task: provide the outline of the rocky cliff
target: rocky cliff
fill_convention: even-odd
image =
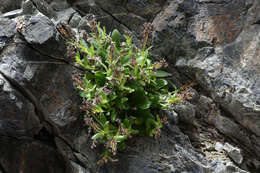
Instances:
[[[233,173],[260,172],[260,166],[260,10],[260,0],[254,0],[106,0],[27,0],[0,0],[0,157],[0,173],[80,173],[88,172],[113,173],[122,172],[149,173],[156,172],[173,173]],[[123,31],[131,32],[138,44],[143,23],[152,22],[154,26],[153,36],[150,41],[153,47],[152,54],[155,59],[165,58],[169,65],[166,70],[173,75],[167,79],[178,88],[185,86],[189,99],[174,106],[175,112],[167,112],[168,122],[163,129],[160,139],[155,140],[148,137],[137,138],[129,142],[129,149],[119,155],[119,161],[101,166],[96,164],[100,155],[99,148],[91,149],[91,142],[87,128],[83,122],[83,115],[79,108],[81,103],[72,79],[72,74],[77,73],[79,69],[75,66],[73,59],[67,49],[66,36],[66,28],[67,24],[72,28],[74,35],[78,36],[89,29],[86,22],[94,17],[99,21],[110,31],[115,28]]]

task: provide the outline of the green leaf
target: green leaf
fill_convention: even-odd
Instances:
[[[100,121],[102,124],[103,127],[106,122],[107,121],[105,116],[104,113],[100,113]]]
[[[106,79],[111,80],[113,79],[113,74],[112,69],[109,68],[106,73]]]
[[[82,66],[84,67],[84,66],[80,58],[80,53],[78,51],[75,57],[76,62]]]
[[[125,65],[129,63],[131,59],[131,56],[129,55],[127,55],[125,56],[120,59],[120,63],[123,65]]]
[[[90,48],[90,56],[93,57],[95,52],[94,51],[94,47],[93,44]]]
[[[99,95],[101,98],[101,103],[104,104],[108,103],[109,101],[107,97],[107,96],[104,91],[101,91],[99,94]]]
[[[160,89],[168,84],[168,82],[164,79],[160,79],[156,80],[156,85],[157,83],[156,88],[159,89]]]
[[[134,106],[135,104],[137,108],[142,109],[148,109],[150,106],[152,102],[149,99],[145,94],[145,91],[143,89],[139,89],[136,92],[135,91],[131,97],[130,103],[131,102]]]
[[[140,104],[137,106],[141,109],[146,109],[150,108],[151,102],[148,98],[144,98]]]
[[[117,115],[115,111],[112,111],[111,116],[111,121],[114,122],[115,122],[115,121],[117,117]]]
[[[128,98],[127,97],[123,97],[120,99],[120,103],[123,104],[128,101]]]
[[[104,125],[104,131],[107,132],[109,131],[110,122],[108,120]]]
[[[95,140],[103,137],[104,135],[102,132],[98,132],[100,133],[96,133],[93,137],[92,135],[92,140]]]
[[[139,64],[143,65],[146,58],[147,57],[141,56],[136,59],[138,64]]]
[[[124,90],[128,93],[133,93],[135,90],[129,87],[123,87]]]
[[[119,96],[115,95],[117,94],[113,92],[108,95],[110,96],[108,96],[110,101],[116,100],[115,99]]]
[[[83,92],[80,92],[80,96],[84,98],[88,98],[89,92],[85,91],[81,91]]]
[[[175,98],[171,98],[169,101],[170,104],[172,104],[176,103],[180,101],[180,98],[178,97],[173,97]]]
[[[118,150],[121,151],[125,150],[126,148],[126,144],[122,141],[123,142],[119,143]]]
[[[118,135],[114,137],[117,142],[121,142],[125,140],[127,137],[128,136],[122,135]]]
[[[105,84],[106,80],[104,72],[100,71],[99,71],[95,73],[95,78],[97,83],[101,86],[103,86]]]
[[[101,113],[104,112],[104,111],[100,105],[96,105],[95,108],[95,110],[93,110],[97,113]]]
[[[116,44],[116,47],[119,48],[120,44],[121,35],[119,31],[116,29],[114,29],[112,33],[112,42],[113,40]]]
[[[153,74],[157,77],[167,77],[172,76],[170,73],[160,70],[157,71]]]
[[[91,73],[87,71],[85,74],[86,79],[91,80],[95,78],[94,74]]]

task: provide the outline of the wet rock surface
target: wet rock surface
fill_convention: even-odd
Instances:
[[[258,172],[260,168],[260,97],[259,93],[260,83],[260,61],[259,57],[260,37],[259,13],[260,4],[259,0],[174,0],[170,1],[162,0],[143,1],[133,0],[126,1],[118,0],[112,2],[107,0],[98,1],[90,0],[62,1],[25,0],[22,8],[21,1],[0,1],[0,38],[0,172],[7,173],[17,173],[22,171],[27,173],[44,172],[66,173],[91,172],[113,173],[120,172],[155,173],[159,172],[184,173],[235,173]],[[142,30],[141,25],[145,22],[152,22],[154,26],[152,43],[153,47],[152,53],[155,59],[165,58],[169,64],[167,70],[174,75],[168,79],[181,88],[183,84],[192,83],[188,88],[189,98],[174,106],[175,112],[164,112],[169,120],[163,129],[159,139],[140,137],[130,141],[127,150],[119,155],[119,161],[101,166],[96,164],[100,157],[100,148],[91,149],[92,142],[88,134],[88,129],[83,123],[83,115],[79,108],[81,102],[71,77],[74,72],[79,70],[73,64],[70,57],[67,53],[66,39],[59,28],[59,23],[68,24],[78,33],[83,29],[88,31],[87,21],[94,16],[110,31],[117,27],[120,31],[129,30],[137,39]]]

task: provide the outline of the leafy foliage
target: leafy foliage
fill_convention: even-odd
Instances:
[[[117,151],[124,150],[126,140],[136,135],[158,136],[163,124],[163,121],[159,114],[159,110],[164,109],[168,109],[171,105],[179,100],[175,93],[168,92],[167,87],[167,81],[162,78],[171,75],[166,72],[157,70],[165,65],[165,61],[162,61],[154,63],[150,60],[149,49],[145,47],[148,33],[144,34],[146,38],[141,49],[137,48],[132,42],[132,37],[127,34],[122,37],[118,30],[114,30],[111,34],[107,34],[105,28],[101,28],[99,25],[92,21],[90,25],[93,31],[86,41],[82,39],[78,42],[73,44],[77,47],[77,51],[76,60],[79,65],[85,69],[85,74],[78,86],[84,104],[83,108],[86,112],[85,120],[88,126],[93,130],[94,134],[92,137],[94,143],[101,143],[105,145],[106,150],[103,154],[103,162],[111,159],[111,154],[116,155]]]

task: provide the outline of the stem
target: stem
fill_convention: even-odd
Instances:
[[[145,38],[143,44],[142,50],[143,50],[147,47],[146,46],[148,39],[149,34],[147,33],[146,32]]]

